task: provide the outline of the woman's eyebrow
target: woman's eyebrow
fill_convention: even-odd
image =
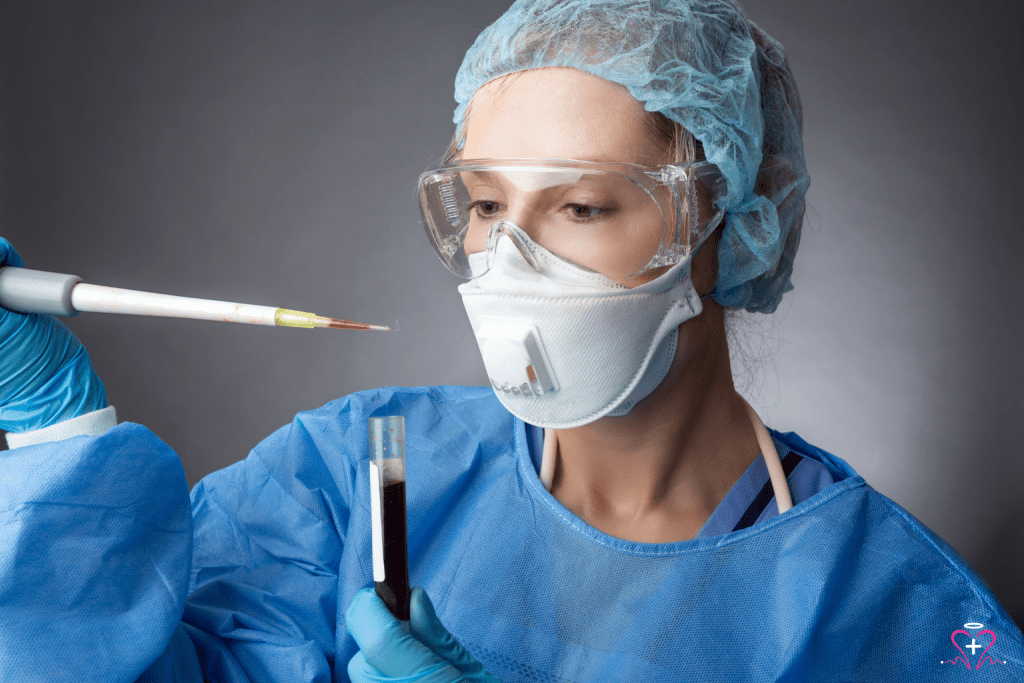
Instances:
[[[479,179],[488,181],[493,183],[495,180],[495,174],[489,171],[483,170],[472,170],[462,172],[472,179]]]

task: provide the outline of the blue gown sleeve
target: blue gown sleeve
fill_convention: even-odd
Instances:
[[[83,436],[0,452],[0,681],[135,681],[166,651],[179,626],[187,597],[192,546],[192,520],[186,479],[177,455],[146,428],[125,422],[99,437]],[[179,641],[176,659],[165,660],[182,672],[195,671],[195,652]]]
[[[191,496],[195,538],[189,596],[183,615],[183,627],[195,645],[205,678],[220,682],[331,681],[336,648],[338,569],[348,516],[347,504],[353,471],[337,421],[322,413],[300,413],[290,425],[282,428],[258,445],[245,460],[207,476],[194,489]]]
[[[190,495],[178,456],[146,428],[126,422],[98,437],[85,436],[0,452],[0,682],[31,680],[186,683],[220,682],[330,681],[334,664],[338,569],[350,491],[338,491],[355,468],[342,455],[346,445],[332,440],[333,418],[301,413],[294,422],[271,435],[244,460],[202,479]],[[333,472],[325,462],[325,452],[333,455]]]

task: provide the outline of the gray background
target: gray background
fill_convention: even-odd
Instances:
[[[420,229],[414,193],[417,175],[443,152],[452,132],[452,82],[464,51],[508,3],[491,0],[440,2],[32,2],[5,0],[0,7],[0,233],[12,241],[32,268],[79,274],[89,282],[166,293],[291,307],[358,320],[401,325],[395,333],[312,331],[89,314],[68,322],[86,345],[121,419],[145,424],[180,453],[190,482],[245,456],[249,448],[296,413],[351,392],[384,385],[482,384],[486,378],[451,276],[441,266]],[[849,461],[873,486],[903,505],[954,546],[979,571],[1020,624],[1024,619],[1024,465],[1020,436],[1024,380],[1021,311],[1021,85],[1024,81],[1021,10],[1014,2],[748,0],[747,14],[786,46],[803,95],[811,204],[794,282],[778,313],[739,330],[750,362],[736,365],[739,385],[772,427],[792,431]]]

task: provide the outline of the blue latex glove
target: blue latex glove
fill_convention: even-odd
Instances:
[[[370,587],[356,593],[346,613],[346,628],[361,649],[348,663],[348,674],[353,683],[405,682],[410,683],[500,683],[497,679],[487,673],[482,665],[471,656],[440,622],[428,597],[422,588],[416,587],[411,591],[410,606],[410,636]]]
[[[0,308],[0,429],[17,433],[38,429],[106,407],[107,403],[104,386],[94,371],[86,349],[70,330],[52,316],[17,313]],[[0,236],[0,265],[25,267],[21,257],[7,241]]]

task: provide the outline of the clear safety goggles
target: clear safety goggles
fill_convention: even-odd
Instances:
[[[450,162],[422,173],[418,186],[419,202],[425,229],[441,260],[456,275],[468,279],[482,275],[490,268],[493,249],[502,226],[511,222],[523,230],[534,242],[560,258],[623,283],[655,268],[673,265],[697,249],[723,218],[720,199],[726,193],[725,182],[716,166],[707,161],[651,168],[622,162],[606,163],[556,159],[475,159]],[[471,270],[469,254],[486,252],[482,268],[478,259]]]

